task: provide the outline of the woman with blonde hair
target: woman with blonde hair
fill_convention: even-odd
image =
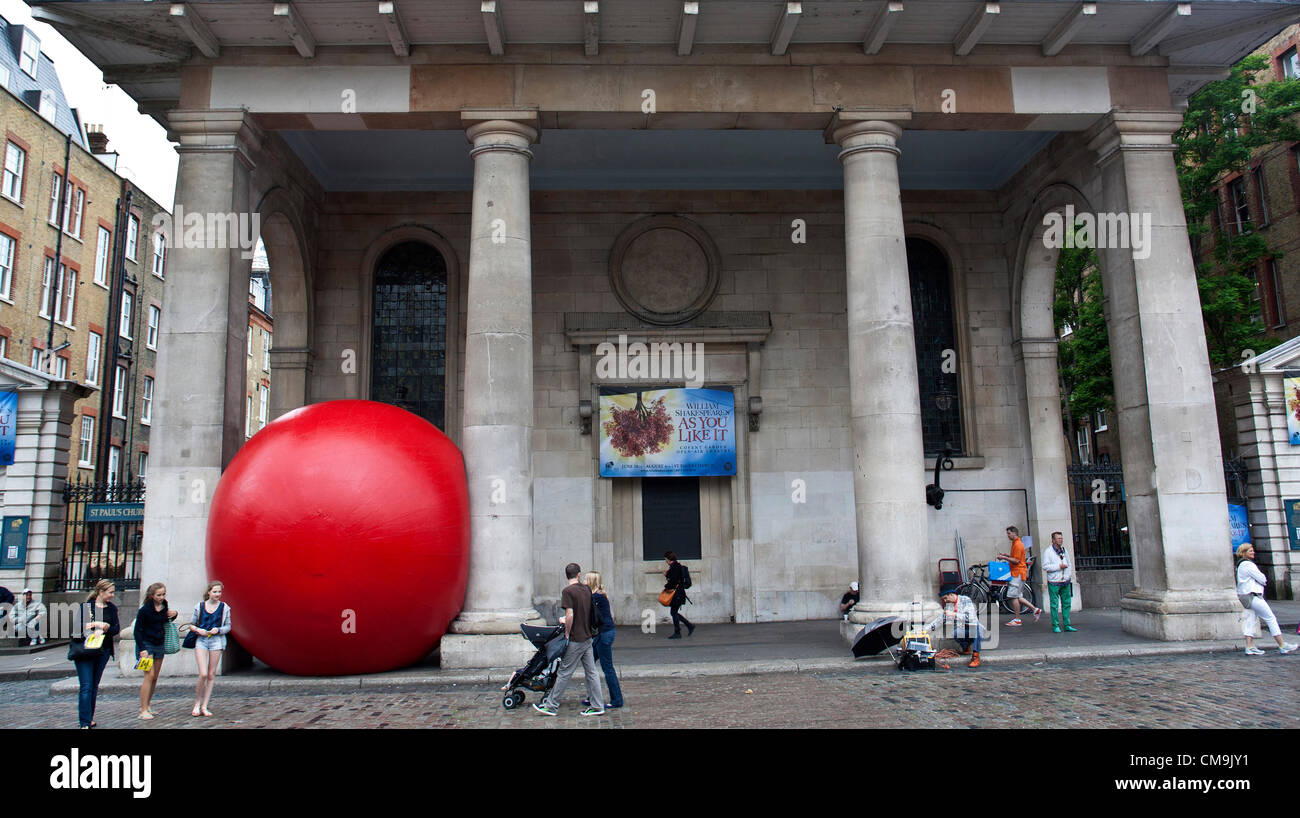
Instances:
[[[68,658],[74,661],[79,682],[78,709],[79,726],[83,729],[98,727],[94,717],[97,700],[97,691],[106,665],[113,656],[113,639],[121,630],[116,606],[112,602],[115,592],[115,585],[111,580],[101,579],[96,584],[81,609],[82,617],[82,637],[73,637],[70,641]],[[85,642],[95,635],[102,635],[102,645],[97,648],[87,648]]]
[[[1262,621],[1278,645],[1279,653],[1284,654],[1295,651],[1298,645],[1284,642],[1277,619],[1263,598],[1264,586],[1267,580],[1254,563],[1255,549],[1251,543],[1242,543],[1236,551],[1237,565],[1236,570],[1237,592],[1239,600],[1245,609],[1243,619],[1243,633],[1245,637],[1247,655],[1263,655],[1264,651],[1255,648],[1254,638]]]
[[[149,720],[154,718],[151,702],[165,655],[165,633],[168,622],[178,617],[178,611],[170,609],[166,599],[165,583],[157,582],[149,585],[143,596],[143,603],[137,614],[133,628],[133,633],[136,643],[138,659],[152,658],[152,666],[145,672],[140,691],[141,706],[138,719]]]
[[[208,707],[221,655],[226,646],[226,636],[231,630],[231,614],[229,606],[222,601],[223,585],[220,581],[213,580],[208,583],[201,602],[196,605],[190,628],[198,637],[195,646],[196,659],[198,666],[198,676],[194,706],[191,715],[209,717],[213,715]]]
[[[584,579],[592,595],[594,613],[600,628],[594,644],[595,659],[600,662],[606,681],[610,696],[605,708],[619,708],[623,706],[623,699],[620,684],[612,661],[612,645],[615,639],[615,627],[610,604],[599,572],[587,572]],[[588,701],[584,700],[583,705],[589,705]]]

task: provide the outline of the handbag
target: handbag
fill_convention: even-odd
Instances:
[[[180,638],[176,626],[172,620],[165,623],[163,636],[164,652],[167,655],[178,653],[180,649]]]
[[[197,646],[198,635],[194,628],[199,625],[202,614],[202,602],[196,608],[196,618],[190,624],[189,629],[181,645],[184,649],[193,649]]]
[[[1253,600],[1258,594],[1238,594],[1237,597],[1243,608],[1249,610]]]
[[[102,654],[104,637],[102,631],[97,631],[89,636],[70,639],[67,659],[74,661],[98,658]],[[90,621],[94,622],[95,603],[89,603]]]
[[[671,607],[675,594],[675,590],[667,590],[667,589],[660,592],[658,596],[658,601],[662,606]]]

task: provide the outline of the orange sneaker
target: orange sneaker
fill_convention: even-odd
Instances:
[[[972,668],[976,668],[980,666],[981,662],[980,657],[978,652],[974,652],[973,656],[968,666],[968,667]]]

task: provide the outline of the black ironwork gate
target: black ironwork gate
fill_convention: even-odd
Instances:
[[[113,579],[119,591],[139,588],[145,482],[137,478],[133,481],[110,484],[79,480],[65,485],[66,523],[64,548],[57,591],[88,591],[100,579]]]
[[[1099,464],[1072,464],[1067,467],[1069,485],[1075,559],[1078,570],[1124,569],[1133,567],[1127,525],[1126,506],[1122,468],[1119,464],[1103,463]]]

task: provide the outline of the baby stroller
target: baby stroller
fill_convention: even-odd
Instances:
[[[502,703],[506,710],[518,709],[525,701],[524,689],[546,694],[553,688],[560,663],[568,643],[562,625],[550,626],[533,626],[521,624],[522,636],[538,649],[536,653],[523,668],[517,669],[512,675],[506,688]]]

